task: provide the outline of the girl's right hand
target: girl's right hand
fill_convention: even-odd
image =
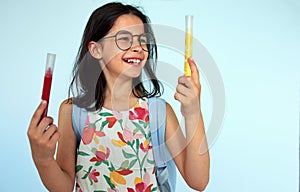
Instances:
[[[57,130],[57,126],[53,124],[53,118],[49,117],[42,117],[44,111],[47,105],[47,101],[42,101],[34,113],[31,120],[27,134],[30,142],[31,150],[33,159],[36,165],[41,165],[42,163],[46,163],[50,161],[54,160],[54,155],[56,148],[56,144],[59,138],[59,134]]]

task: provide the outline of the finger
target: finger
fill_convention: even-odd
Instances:
[[[188,87],[185,86],[187,85],[179,84],[178,84],[176,88],[176,92],[182,95],[187,96],[189,91],[190,91]]]
[[[53,124],[52,124],[47,128],[48,129],[44,131],[43,135],[43,139],[49,140],[50,138],[57,130],[56,126]]]
[[[178,101],[182,103],[183,99],[184,101],[185,96],[183,96],[183,95],[178,93],[177,91],[174,95],[174,98]]]
[[[57,129],[56,130],[52,135],[49,142],[50,142],[50,145],[54,145],[54,147],[57,142],[58,142],[60,135]]]
[[[37,109],[36,110],[33,115],[30,123],[30,127],[37,127],[39,123],[41,120],[42,114],[43,114],[45,109],[47,105],[47,101],[45,101],[43,100],[39,105]]]
[[[199,77],[200,79],[199,74],[199,72],[196,64],[194,60],[190,57],[188,60],[189,66],[190,64],[191,73],[191,77],[193,81],[194,81],[196,85],[200,85],[200,82]]]
[[[192,84],[191,83],[189,80],[191,78],[188,76],[180,76],[178,79],[178,84],[181,84],[185,86],[186,87],[190,88]]]
[[[198,87],[193,81],[190,76],[182,76],[178,81],[178,85],[182,85],[187,88],[189,88],[183,91],[187,92],[183,95],[189,95],[186,93],[191,93],[194,89],[195,91],[195,87]]]
[[[178,84],[184,84],[186,80],[185,76],[182,76],[178,77]]]
[[[46,150],[51,150],[49,151],[55,150],[57,141],[58,141],[59,136],[56,125],[51,124],[48,129],[45,131],[44,132],[41,138],[40,138],[38,143],[42,146],[47,148],[43,148]]]
[[[49,128],[53,123],[53,118],[51,117],[47,117],[43,118],[41,122],[39,124],[37,128],[37,134],[42,134],[47,130],[45,129],[49,129]]]
[[[187,83],[185,76],[180,76],[178,79],[178,85],[186,85],[186,81]]]

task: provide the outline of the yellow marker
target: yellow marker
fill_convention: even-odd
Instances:
[[[187,15],[186,17],[185,15],[186,24],[186,28],[185,45],[185,55],[184,70],[185,76],[191,76],[191,71],[189,66],[188,59],[190,57],[192,57],[192,43],[193,37],[192,32],[193,20],[193,16],[189,15]]]

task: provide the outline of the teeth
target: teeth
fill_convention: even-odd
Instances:
[[[140,63],[141,60],[139,59],[128,59],[124,61],[127,61],[125,62],[132,63]]]

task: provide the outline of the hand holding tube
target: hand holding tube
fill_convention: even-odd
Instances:
[[[44,112],[43,117],[46,117],[47,115],[49,101],[50,95],[51,86],[52,82],[52,78],[54,66],[55,60],[56,55],[48,53],[47,55],[46,68],[45,72],[43,88],[42,95],[42,100],[48,101],[47,102],[47,107],[46,107]]]

